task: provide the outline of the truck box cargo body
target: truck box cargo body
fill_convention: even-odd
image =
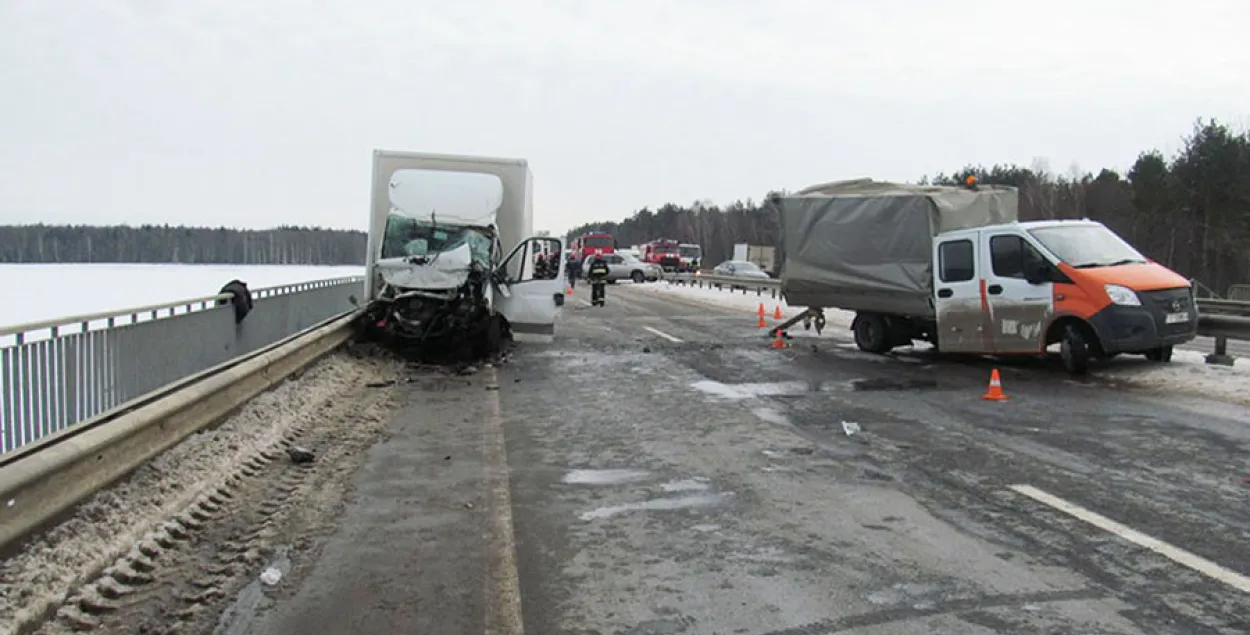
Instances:
[[[564,301],[562,242],[559,238],[533,236],[532,175],[525,159],[517,159],[374,150],[365,289],[369,327],[391,341],[401,341],[419,348],[437,342],[468,343],[484,354],[498,349],[499,342],[512,333],[553,334],[555,318]]]
[[[1198,318],[1191,285],[1185,278],[1146,258],[1100,223],[1088,220],[1018,221],[1017,190],[1009,187],[938,187],[895,184],[860,180],[812,187],[794,196],[774,199],[782,222],[785,260],[781,291],[789,304],[810,307],[804,318],[823,326],[823,307],[856,311],[852,327],[857,347],[878,354],[919,340],[931,342],[943,352],[994,355],[1042,355],[1050,344],[1060,343],[1061,358],[1071,372],[1083,372],[1091,359],[1106,358],[1122,353],[1143,354],[1155,361],[1169,361],[1173,347],[1196,336]]]
[[[876,182],[855,181],[809,188],[792,197],[781,199],[779,205],[785,250],[785,263],[782,288],[788,303],[799,306],[834,307],[920,317],[933,317],[933,240],[940,232],[1018,220],[1018,197],[1015,188],[982,188],[978,191]]]

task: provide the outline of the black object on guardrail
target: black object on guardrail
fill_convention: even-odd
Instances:
[[[236,279],[227,283],[218,293],[232,296],[229,302],[233,305],[236,324],[241,323],[253,308],[253,300],[252,295],[245,282]],[[219,300],[218,306],[224,305],[226,300]]]

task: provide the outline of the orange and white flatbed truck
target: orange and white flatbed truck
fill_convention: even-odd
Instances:
[[[942,352],[998,356],[1043,355],[1056,343],[1066,369],[1073,373],[1085,373],[1091,361],[1121,354],[1141,354],[1158,363],[1170,361],[1173,347],[1196,337],[1198,318],[1192,285],[1186,278],[1145,257],[1104,225],[1091,219],[1018,222],[1018,190],[1005,186],[925,186],[858,179],[819,185],[770,200],[781,216],[784,258],[780,287],[788,305],[809,307],[798,319],[822,329],[824,307],[855,311],[852,332],[859,349],[877,354],[925,340]]]

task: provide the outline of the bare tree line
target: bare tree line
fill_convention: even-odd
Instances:
[[[366,233],[359,231],[287,226],[263,230],[144,225],[138,226],[37,225],[0,226],[0,263],[131,263],[349,265],[363,264],[366,248]]]

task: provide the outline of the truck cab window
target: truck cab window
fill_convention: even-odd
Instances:
[[[947,283],[970,281],[975,276],[973,243],[969,240],[958,240],[941,244],[939,248],[939,274],[942,281]]]
[[[1023,241],[1019,236],[1011,235],[993,236],[990,241],[991,260],[992,270],[996,277],[1024,279],[1024,246]]]
[[[991,261],[993,273],[999,278],[1009,278],[1026,279],[1026,271],[1031,268],[1036,272],[1045,261],[1035,248],[1019,236],[1011,235],[993,236],[990,241]]]

